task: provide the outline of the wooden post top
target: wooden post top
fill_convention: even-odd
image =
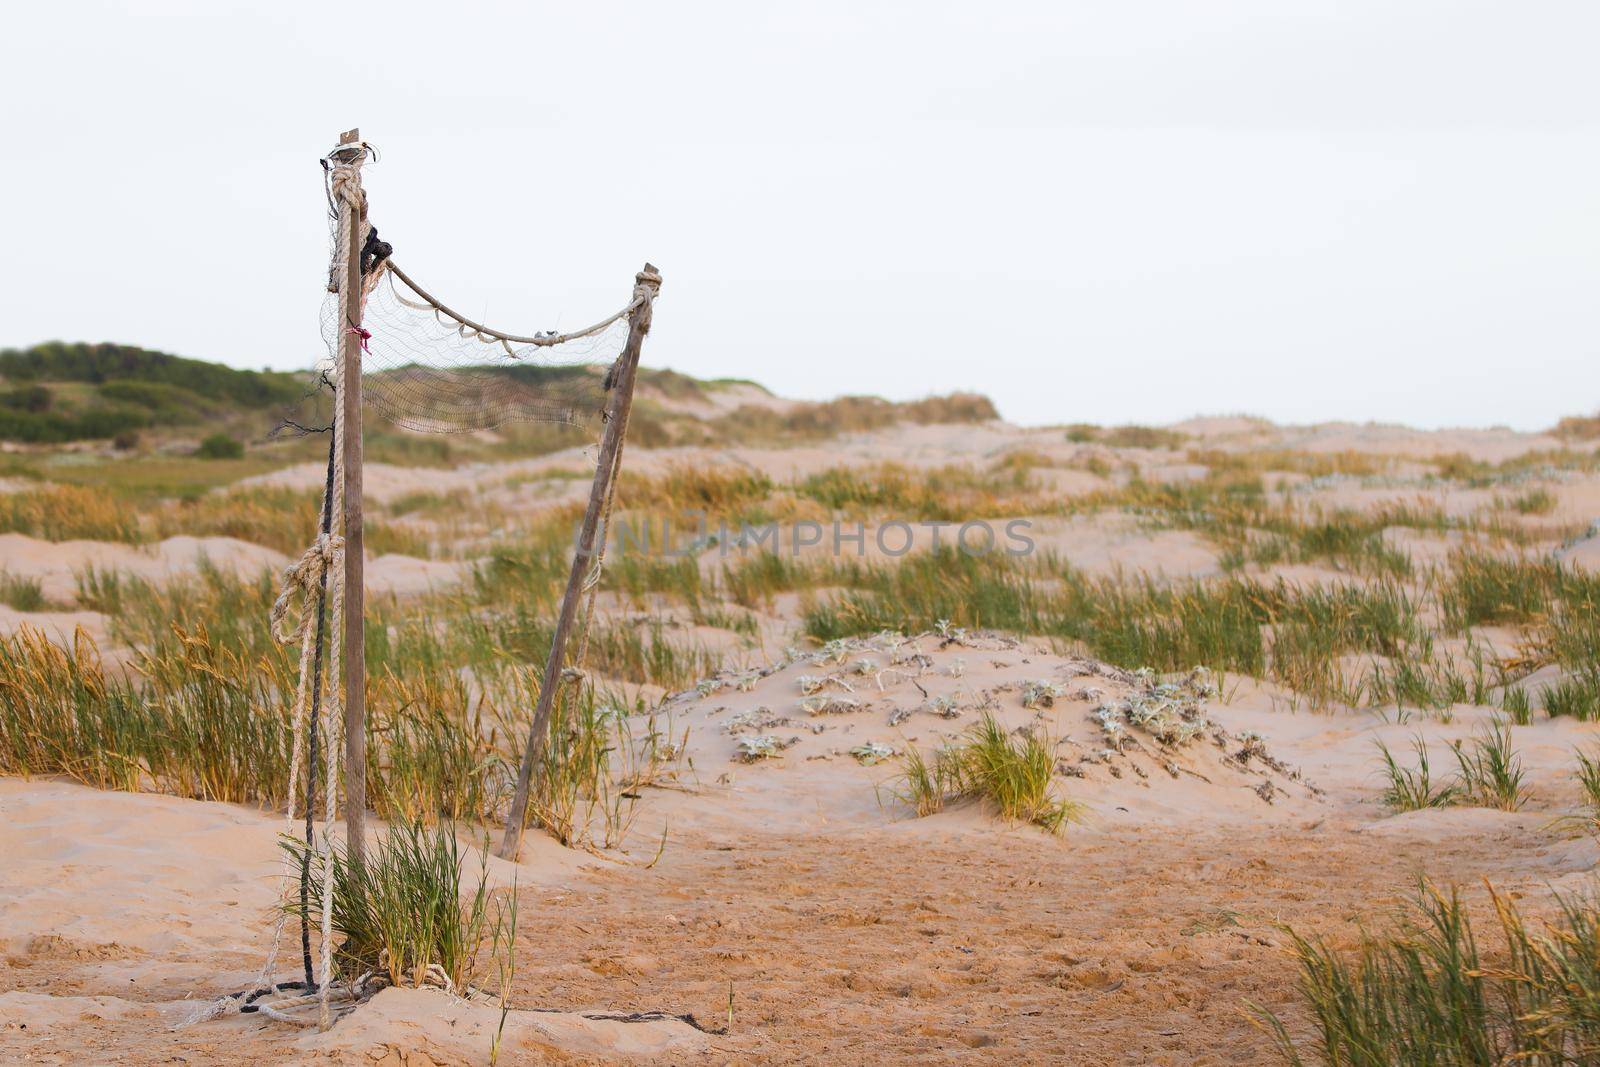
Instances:
[[[361,159],[369,153],[369,146],[365,142],[361,141],[359,128],[352,128],[340,134],[335,148],[328,153],[328,158],[339,163],[348,163]]]

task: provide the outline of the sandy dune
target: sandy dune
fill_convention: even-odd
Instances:
[[[63,644],[69,643],[77,630],[82,629],[102,648],[108,644],[110,618],[102,613],[91,611],[48,611],[30,612],[20,611],[7,605],[0,605],[0,635],[10,636],[26,626],[40,631]]]
[[[463,562],[430,560],[398,554],[387,554],[366,560],[366,578],[368,589],[375,594],[388,594],[405,597],[446,590],[460,583],[471,574],[471,565]]]
[[[1533,797],[1521,812],[1450,808],[1394,815],[1380,804],[1375,742],[1405,753],[1419,736],[1442,768],[1493,712],[1462,704],[1430,717],[1306,711],[1293,694],[1242,678],[1221,679],[1223,695],[1195,700],[1194,736],[1173,747],[1123,717],[1124,741],[1101,724],[1106,709],[1161,702],[1150,679],[990,633],[878,639],[788,657],[802,593],[783,592],[758,615],[756,638],[674,617],[673,636],[719,652],[726,668],[699,688],[671,695],[639,686],[688,746],[676,780],[645,790],[627,848],[598,856],[530,835],[518,864],[491,863],[493,885],[521,887],[523,923],[505,1063],[888,1061],[1240,1064],[1277,1062],[1250,1006],[1265,1004],[1303,1029],[1281,923],[1343,945],[1407,898],[1420,876],[1473,886],[1489,878],[1537,914],[1556,889],[1590,889],[1600,847],[1556,822],[1578,804],[1571,751],[1600,737],[1597,725],[1542,718],[1515,731]],[[428,990],[386,990],[323,1036],[233,1015],[172,1030],[207,999],[252,984],[268,950],[282,819],[269,813],[169,797],[103,793],[55,781],[0,780],[0,950],[0,1061],[20,1062],[484,1063],[498,1011]],[[1065,501],[1141,478],[1192,481],[1208,473],[1181,450],[1114,449],[996,423],[967,427],[902,427],[804,447],[632,450],[627,467],[641,474],[716,463],[760,471],[781,482],[840,465],[991,466],[1015,450],[1039,454],[1038,478]],[[1061,837],[1002,821],[973,801],[918,819],[900,798],[896,753],[957,742],[985,710],[1010,730],[1041,726],[1055,748],[1057,790],[1083,808]],[[1332,509],[1417,504],[1460,517],[1494,512],[1529,531],[1528,550],[1600,567],[1600,538],[1584,535],[1557,549],[1554,532],[1600,519],[1600,477],[1570,472],[1528,482],[1550,491],[1555,507],[1523,515],[1507,505],[1525,486],[1440,487],[1429,465],[1401,463],[1377,478],[1273,475],[1296,498]],[[250,576],[285,564],[282,554],[226,538],[176,538],[143,548],[0,537],[11,573],[40,577],[49,600],[72,604],[77,574],[91,565],[165,582],[193,572],[201,558]],[[1039,516],[1030,536],[1086,573],[1205,579],[1221,572],[1218,546],[1189,529],[1159,528],[1138,514]],[[1559,444],[1541,435],[1340,425],[1282,428],[1240,417],[1181,424],[1201,447],[1369,451],[1403,458],[1462,453],[1491,462]],[[471,494],[519,517],[582,499],[586,455],[576,452],[441,471],[369,466],[367,488],[380,505],[418,492]],[[367,562],[372,592],[414,597],[461,583],[472,562],[383,555]],[[107,620],[93,612],[0,610],[0,633],[30,622],[66,639],[77,625],[103,637]],[[1245,574],[1310,586],[1371,580],[1323,561],[1247,566]],[[1467,535],[1391,527],[1384,540],[1420,564],[1445,560]],[[674,610],[665,599],[606,591],[598,605],[615,622]],[[323,471],[311,464],[253,480],[255,484],[318,486]],[[1516,632],[1483,627],[1478,639],[1509,650]],[[1528,688],[1560,679],[1553,667],[1519,682]],[[716,547],[699,558],[707,575],[724,559]],[[279,974],[296,970],[294,944]]]
[[[204,560],[220,569],[251,578],[264,569],[280,570],[287,562],[286,555],[236,538],[175,536],[151,545],[133,545],[82,540],[51,542],[19,534],[0,534],[0,557],[8,574],[39,579],[45,599],[69,604],[77,595],[77,576],[86,570],[117,571],[160,584],[173,578],[193,574]]]
[[[82,1062],[81,1056],[114,1056],[119,1063],[161,1063],[180,1053],[198,1062],[236,1062],[251,1049],[277,1063],[307,1058],[359,1063],[382,1057],[388,1048],[437,1050],[440,1062],[481,1062],[500,1013],[491,1007],[412,990],[386,990],[361,1015],[327,1034],[307,1035],[292,1026],[267,1035],[255,1018],[234,1015],[173,1030],[213,996],[254,986],[269,947],[273,904],[282,870],[277,838],[286,827],[282,818],[242,808],[160,796],[104,793],[59,783],[0,780],[0,847],[9,857],[0,905],[0,947],[13,978],[0,1001],[0,1056],[8,1062]],[[641,1055],[700,1046],[704,1035],[679,1021],[628,1023],[587,1018],[582,1013],[516,1013],[508,1025],[507,1056],[536,1056],[559,1049],[584,1055]],[[522,865],[491,859],[492,884],[534,886],[579,876],[589,858],[538,839],[525,846]],[[289,929],[281,959],[286,976],[300,966],[295,929]]]
[[[1239,683],[1231,701],[1205,700],[1209,727],[1174,755],[1135,731],[1136,743],[1113,757],[1093,713],[1148,684],[1092,662],[1051,655],[1004,637],[864,643],[766,671],[727,672],[713,691],[669,698],[672,721],[691,729],[688,789],[649,793],[631,851],[606,861],[530,837],[516,871],[497,862],[495,882],[524,888],[524,932],[510,1034],[519,1062],[913,1058],[973,1049],[980,1058],[1030,1062],[1269,1063],[1269,1047],[1243,1013],[1249,1002],[1291,1006],[1292,967],[1276,924],[1347,937],[1354,920],[1404,896],[1421,863],[1434,878],[1490,879],[1513,890],[1587,884],[1598,848],[1551,827],[1550,814],[1573,800],[1569,752],[1595,729],[1568,721],[1519,728],[1536,802],[1518,814],[1463,808],[1391,816],[1375,802],[1373,739],[1401,746],[1419,729],[1445,760],[1445,744],[1471,734],[1483,713],[1460,708],[1452,723],[1389,724],[1365,714],[1273,711],[1271,693]],[[71,1045],[88,1054],[154,1064],[180,1053],[192,1062],[231,1062],[242,1056],[357,1063],[423,1052],[435,1063],[482,1063],[497,1014],[431,991],[388,991],[322,1036],[232,1017],[169,1030],[198,1000],[250,984],[264,954],[280,821],[269,814],[165,797],[106,794],[51,782],[0,782],[0,847],[15,858],[0,902],[0,946],[10,963],[0,1055],[28,1060]],[[1042,721],[1072,773],[1058,782],[1086,811],[1059,839],[1025,826],[1006,826],[970,803],[915,819],[894,796],[890,764],[863,765],[849,751],[870,742],[928,747],[961,733],[985,704],[1009,726]],[[801,678],[828,679],[818,694],[861,700],[861,708],[808,713]],[[711,1034],[674,1019],[626,1023],[592,1016],[630,1012],[692,1014],[705,1031],[726,1027],[731,994],[733,1026]],[[770,733],[784,745],[772,759],[737,761],[739,739]],[[1029,680],[1056,683],[1050,708],[1022,706]],[[1260,756],[1240,761],[1246,738],[1263,736]],[[668,851],[649,868],[661,826],[668,827]],[[937,699],[955,696],[955,718],[944,718]]]

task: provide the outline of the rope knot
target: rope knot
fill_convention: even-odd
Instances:
[[[642,331],[648,332],[652,321],[653,301],[658,294],[662,283],[661,275],[654,266],[647,263],[641,271],[636,274],[636,284],[633,296],[633,306],[637,308],[637,323]]]
[[[359,218],[365,215],[367,205],[365,194],[360,182],[360,171],[361,161],[336,163],[331,169],[330,188],[335,199],[341,199],[351,204]]]
[[[303,552],[301,556],[284,570],[280,593],[272,605],[270,619],[272,633],[282,643],[289,644],[302,639],[311,617],[309,612],[302,612],[299,619],[291,629],[287,624],[290,607],[297,592],[309,596],[317,591],[326,572],[342,554],[345,543],[343,536],[332,534],[319,534],[317,540]]]

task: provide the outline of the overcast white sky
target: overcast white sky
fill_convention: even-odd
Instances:
[[[244,366],[307,367],[314,361],[326,248],[319,157],[353,124],[383,152],[366,176],[375,221],[414,277],[449,302],[511,330],[581,325],[618,306],[645,258],[666,277],[645,362],[701,375],[751,377],[794,397],[984,390],[1015,422],[1165,422],[1200,413],[1252,412],[1291,422],[1333,418],[1537,428],[1600,405],[1600,63],[1600,5],[1588,2],[1313,2],[761,3],[81,3],[10,5],[0,45],[6,163],[0,167],[0,346],[52,339],[121,341]]]

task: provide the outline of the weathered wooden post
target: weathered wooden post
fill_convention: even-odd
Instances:
[[[636,277],[635,304],[629,315],[629,335],[611,378],[611,391],[605,411],[606,424],[590,495],[576,545],[569,579],[561,604],[505,830],[497,852],[501,858],[514,859],[520,847],[534,771],[546,741],[554,700],[560,687],[567,640],[574,621],[585,580],[597,551],[596,532],[627,425],[643,339],[650,329],[653,300],[660,288],[661,276],[648,262]]]
[[[341,319],[341,463],[343,478],[342,526],[344,539],[343,650],[345,797],[346,846],[352,859],[360,859],[364,849],[366,747],[365,743],[364,582],[362,467],[363,460],[362,409],[363,292],[362,251],[366,228],[366,200],[357,165],[350,180],[354,184],[338,196],[339,246],[344,253],[344,262],[335,266],[341,270],[339,304]],[[360,164],[367,152],[356,128],[339,135],[339,147],[330,156],[335,162]]]

